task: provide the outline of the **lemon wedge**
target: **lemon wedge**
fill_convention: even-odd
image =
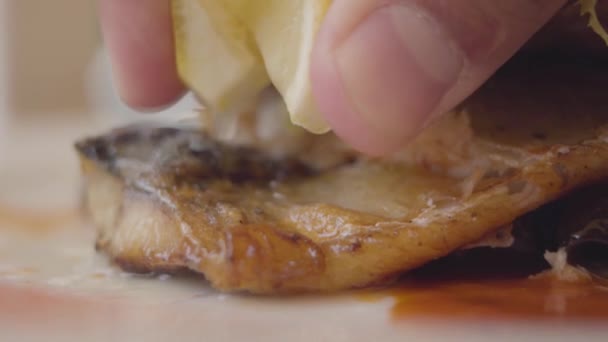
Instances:
[[[223,113],[250,109],[255,105],[259,95],[267,87],[274,86],[281,96],[293,124],[300,126],[313,133],[321,134],[329,131],[329,127],[315,106],[312,95],[309,68],[312,49],[316,34],[332,0],[272,0],[262,1],[240,0],[172,0],[172,7],[178,71],[181,78],[193,92],[199,96],[212,111]]]
[[[215,111],[222,112],[236,110],[233,106],[243,106],[254,99],[269,82],[261,57],[255,48],[254,42],[247,28],[228,12],[228,8],[222,1],[204,0],[177,0],[172,2],[172,11],[174,19],[174,30],[178,73],[187,86],[209,106]],[[240,1],[224,1],[236,4]]]

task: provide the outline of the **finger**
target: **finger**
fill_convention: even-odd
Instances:
[[[175,60],[169,0],[100,0],[100,17],[104,39],[108,49],[113,69],[113,75],[120,95],[124,102],[137,109],[154,109],[166,106],[176,101],[184,92],[184,88],[177,75]]]
[[[336,133],[355,148],[373,155],[380,155],[394,151],[411,139],[435,116],[451,109],[474,91],[509,58],[545,23],[564,5],[565,0],[519,0],[497,1],[475,0],[434,1],[424,0],[334,0],[318,36],[312,58],[311,73],[314,94],[319,108]]]

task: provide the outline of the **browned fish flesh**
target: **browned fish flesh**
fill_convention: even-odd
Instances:
[[[518,217],[583,185],[596,183],[608,178],[608,102],[605,98],[608,70],[593,69],[568,73],[549,68],[516,75],[499,75],[454,113],[435,124],[405,151],[389,159],[374,159],[349,153],[324,166],[310,161],[312,152],[305,150],[286,156],[272,155],[257,147],[237,146],[217,141],[199,129],[135,125],[77,142],[85,180],[85,207],[98,231],[97,247],[126,270],[137,272],[176,272],[188,270],[203,274],[214,287],[223,291],[240,291],[263,294],[342,290],[385,283],[394,277],[475,242]],[[317,143],[315,153],[323,153],[323,144]],[[329,144],[325,153],[334,153]]]

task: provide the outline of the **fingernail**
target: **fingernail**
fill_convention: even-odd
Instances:
[[[451,42],[434,19],[420,9],[395,1],[391,5],[380,7],[364,19],[342,43],[335,50],[335,60],[345,93],[351,106],[353,114],[360,123],[369,127],[368,145],[377,146],[378,150],[393,150],[417,134],[426,123],[430,115],[446,93],[456,81],[463,66],[464,58],[462,52]]]

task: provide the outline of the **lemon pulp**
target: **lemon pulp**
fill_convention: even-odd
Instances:
[[[329,131],[329,127],[313,102],[309,73],[310,57],[316,33],[332,0],[271,0],[261,1],[239,0],[172,0],[172,6],[178,71],[181,78],[205,103],[212,110],[218,112],[238,112],[254,105],[258,95],[267,87],[274,86],[281,96],[292,123],[302,127],[311,132],[320,134]]]

